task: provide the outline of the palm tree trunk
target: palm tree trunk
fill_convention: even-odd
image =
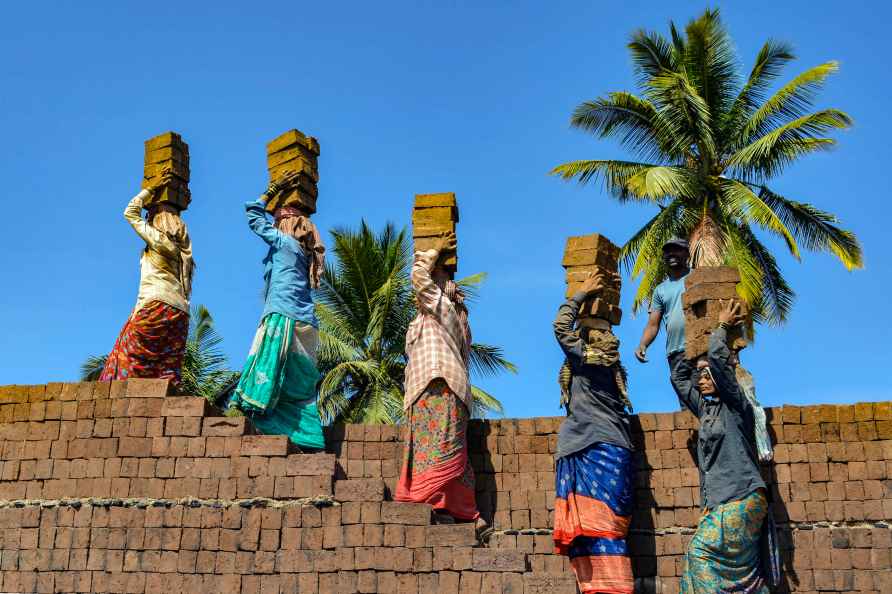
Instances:
[[[690,255],[690,267],[695,268],[705,266],[722,266],[725,262],[725,246],[721,231],[712,214],[707,210],[698,224],[692,231],[689,237]]]

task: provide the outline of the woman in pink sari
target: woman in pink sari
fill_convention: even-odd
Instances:
[[[468,373],[471,336],[463,294],[440,263],[442,255],[454,252],[456,244],[454,235],[441,237],[433,249],[416,253],[411,275],[418,311],[407,332],[404,408],[410,431],[406,446],[403,465],[395,497],[397,501],[428,503],[433,506],[436,520],[440,522],[475,521],[480,535],[488,530],[488,525],[480,516],[476,503],[474,473],[468,458],[467,430],[471,406],[471,390]]]

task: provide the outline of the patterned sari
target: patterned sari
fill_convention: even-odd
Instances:
[[[441,378],[432,381],[411,407],[408,413],[409,437],[405,448],[403,465],[394,500],[431,504],[435,511],[444,512],[459,520],[473,520],[479,517],[475,496],[475,475],[468,460],[467,429],[470,415],[466,407]]]
[[[687,551],[680,592],[692,594],[709,594],[723,592],[734,592],[768,594],[769,590],[762,575],[761,564],[760,537],[768,506],[765,495],[759,490],[740,500],[720,505],[701,517],[697,531]]]
[[[125,380],[131,378],[153,378],[168,379],[175,386],[179,385],[188,332],[189,314],[181,310],[160,301],[150,301],[133,313],[123,327],[107,360],[98,381]]]
[[[324,447],[322,428],[316,404],[316,391],[320,376],[316,363],[316,348],[318,341],[318,331],[313,326],[297,322],[281,314],[272,313],[264,317],[257,331],[230,406],[235,405],[249,416],[256,427],[265,434],[287,435],[291,441],[301,447],[319,449]]]
[[[580,451],[558,459],[556,466],[556,490],[554,539],[555,553],[568,556],[582,594],[604,593],[632,594],[634,581],[626,541],[632,510],[632,454],[627,448],[598,442]]]

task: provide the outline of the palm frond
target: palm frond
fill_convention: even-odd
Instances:
[[[732,155],[725,164],[733,173],[750,178],[767,179],[780,174],[785,167],[804,155],[821,150],[827,150],[835,144],[833,140],[821,136],[835,129],[844,129],[852,126],[852,119],[842,111],[834,109],[828,109],[800,117],[766,133]]]
[[[736,55],[726,30],[721,22],[719,11],[707,9],[701,16],[687,24],[684,63],[684,71],[688,79],[708,107],[713,123],[719,123],[719,116],[727,112],[733,101],[735,91],[739,84]],[[717,130],[713,130],[713,137],[721,133]]]
[[[476,374],[482,376],[493,376],[506,371],[517,374],[517,367],[504,356],[502,348],[492,345],[477,343],[472,343],[470,353],[470,367],[472,374]]]
[[[806,249],[813,251],[828,251],[834,254],[848,270],[863,268],[863,251],[855,234],[838,226],[839,220],[835,215],[818,209],[809,204],[790,200],[763,186],[759,188],[759,196],[778,216],[783,223]]]
[[[583,161],[573,161],[557,166],[550,173],[559,176],[566,180],[576,178],[579,184],[584,185],[593,180],[602,179],[607,191],[621,202],[632,201],[644,201],[652,204],[653,200],[646,198],[642,199],[630,192],[628,188],[628,182],[634,175],[656,166],[650,164],[633,162],[609,160],[587,160]]]
[[[747,225],[730,225],[726,228],[732,253],[731,263],[737,267],[741,275],[741,282],[737,289],[751,306],[755,321],[772,325],[779,325],[785,321],[792,307],[795,295],[783,276],[774,257],[766,247],[757,239]]]
[[[107,354],[103,355],[94,355],[88,356],[86,360],[81,364],[80,371],[80,381],[97,381],[100,376],[108,358]]]
[[[724,200],[719,203],[732,220],[746,224],[754,223],[763,229],[782,238],[785,242],[789,251],[795,258],[800,259],[799,249],[793,234],[787,227],[782,220],[762,199],[755,195],[748,186],[736,180],[730,179],[722,179],[720,185]]]
[[[758,54],[749,76],[725,119],[723,137],[729,137],[734,131],[738,130],[761,104],[765,99],[765,94],[770,85],[780,74],[784,66],[795,58],[792,48],[789,44],[779,41],[769,40],[763,46]]]
[[[838,70],[838,62],[832,61],[812,68],[802,73],[785,85],[759,107],[744,125],[740,127],[734,146],[744,146],[754,139],[762,136],[774,128],[800,117],[812,108],[815,96],[825,82],[827,78]]]
[[[672,158],[678,159],[683,155],[687,147],[683,135],[664,118],[651,102],[626,92],[614,92],[607,96],[584,102],[575,109],[571,117],[571,126],[583,130],[601,138],[616,137],[620,144],[645,160]]]
[[[504,411],[503,407],[500,401],[490,394],[477,386],[471,386],[472,400],[472,409],[471,413],[473,417],[480,418],[484,417],[487,413],[493,413],[503,415]]]
[[[628,47],[633,61],[634,68],[643,84],[649,78],[660,74],[664,71],[672,71],[676,70],[677,60],[674,46],[658,33],[639,30],[632,34]]]
[[[678,73],[664,73],[649,80],[646,94],[647,98],[655,104],[670,127],[680,132],[687,149],[686,152],[690,157],[692,148],[696,148],[698,157],[712,162],[716,161],[716,146],[712,128],[712,118],[709,106],[685,75]]]

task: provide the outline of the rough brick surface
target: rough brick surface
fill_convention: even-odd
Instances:
[[[258,436],[245,419],[226,419],[199,398],[167,396],[166,382],[147,381],[0,387],[0,592],[358,592],[576,592],[567,558],[553,555],[550,529],[554,507],[554,451],[561,418],[474,420],[468,430],[470,460],[476,472],[478,508],[497,530],[485,547],[477,542],[473,524],[430,525],[430,506],[389,501],[401,468],[404,427],[352,425],[326,428],[328,453],[294,454],[283,436]],[[775,449],[775,462],[764,474],[774,497],[788,592],[892,592],[892,451],[890,402],[852,405],[786,406],[766,410]],[[691,448],[696,439],[696,420],[688,413],[642,414],[633,418],[635,507],[628,542],[637,593],[677,592],[685,554],[699,517],[699,478]]]

